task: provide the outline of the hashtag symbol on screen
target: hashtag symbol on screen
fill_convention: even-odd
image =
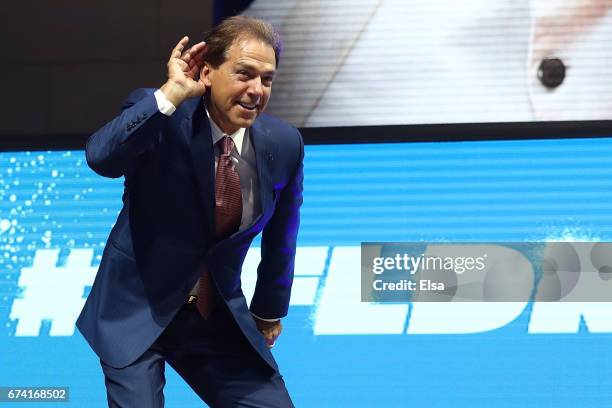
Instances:
[[[60,249],[43,249],[37,250],[31,267],[22,268],[18,283],[22,291],[22,295],[14,300],[9,319],[18,319],[15,336],[38,336],[44,319],[51,322],[49,336],[71,336],[74,332],[76,319],[85,302],[83,295],[85,287],[91,286],[98,268],[90,266],[94,254],[92,249],[72,249],[63,266],[57,266]]]

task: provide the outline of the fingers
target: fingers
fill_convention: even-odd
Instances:
[[[266,336],[265,340],[266,338],[266,343],[268,347],[268,348],[272,348],[275,344],[276,340],[278,337],[279,336],[275,336],[273,337],[267,338]]]
[[[175,73],[182,72],[182,74],[192,79],[196,79],[204,63],[204,57],[207,47],[205,42],[199,42],[184,52],[184,51],[189,41],[189,36],[184,36],[177,44],[172,51],[170,60],[168,62],[169,72],[173,65]],[[180,70],[176,70],[177,67]]]
[[[205,42],[200,42],[193,46],[182,55],[181,59],[189,64],[191,61],[199,61],[203,60],[203,57],[207,48]]]
[[[200,67],[197,65],[193,65],[188,71],[187,73],[191,78],[195,78],[199,73],[200,71]]]
[[[204,59],[204,55],[206,51],[207,47],[206,43],[202,41],[198,43],[193,46],[183,54],[183,50],[188,43],[189,39],[186,35],[179,42],[172,51],[171,58],[181,59],[191,67],[193,64],[197,64],[201,63]]]
[[[279,324],[277,325],[276,325],[270,329],[263,332],[264,337],[269,348],[273,347],[277,339],[280,335],[282,330],[282,326]]]
[[[204,64],[204,58],[206,51],[207,47],[205,42],[201,42],[196,44],[189,49],[181,56],[176,58],[180,60],[182,69],[185,74],[192,78],[196,78],[202,68]]]
[[[204,43],[200,43],[185,53],[182,60],[188,64],[189,74],[195,78],[199,73],[204,65],[205,61],[205,56],[207,47]]]
[[[261,320],[262,319],[254,318],[258,329],[264,338],[268,347],[270,348],[274,346],[275,342],[280,335],[282,331],[282,324],[280,320],[274,321],[273,322]]]
[[[186,36],[184,36],[174,48],[171,54],[171,58],[181,58],[182,53],[184,48],[190,39]]]
[[[192,57],[188,62],[188,63],[190,67],[197,66],[201,66],[203,63],[205,59],[204,56],[205,55],[204,52],[202,52]]]
[[[207,47],[205,42],[203,41],[196,44],[187,51],[191,54],[192,58],[193,57],[197,55],[200,55],[205,51],[206,47]]]

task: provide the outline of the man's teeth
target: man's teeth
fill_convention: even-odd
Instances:
[[[242,103],[240,103],[238,104],[247,109],[255,109],[256,105],[250,105]]]

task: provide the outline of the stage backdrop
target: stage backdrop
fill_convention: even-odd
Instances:
[[[554,140],[306,146],[305,189],[294,289],[288,318],[284,319],[284,332],[274,351],[297,407],[538,407],[600,407],[609,405],[612,397],[612,354],[609,350],[612,339],[612,304],[553,304],[545,309],[533,304],[520,305],[512,317],[500,314],[500,304],[481,304],[465,315],[455,316],[450,334],[443,316],[430,315],[426,304],[360,304],[360,242],[365,241],[609,241],[612,237],[612,139],[567,139]],[[83,151],[0,152],[0,386],[70,386],[70,407],[104,407],[105,387],[97,359],[73,325],[92,284],[105,242],[121,203],[122,181],[100,178],[87,167]],[[199,406],[194,394],[168,366],[166,393],[168,407]],[[252,293],[259,246],[257,240],[244,265],[244,286],[248,297]],[[428,330],[417,326],[429,321]]]

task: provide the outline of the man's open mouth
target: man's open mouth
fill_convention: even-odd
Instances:
[[[238,102],[239,105],[245,109],[250,110],[255,110],[257,106],[257,104],[248,104],[240,102]]]

